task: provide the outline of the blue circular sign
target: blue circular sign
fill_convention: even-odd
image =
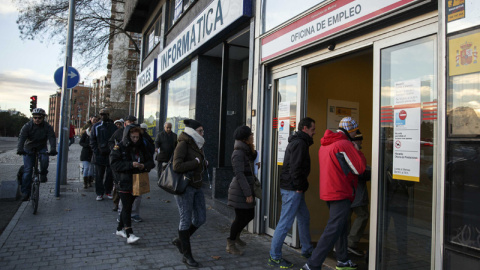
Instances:
[[[67,74],[67,88],[72,88],[78,85],[78,84],[80,80],[80,75],[78,71],[74,68],[72,67],[68,67]],[[56,84],[61,88],[63,84],[63,67],[60,67],[55,71],[54,78]]]

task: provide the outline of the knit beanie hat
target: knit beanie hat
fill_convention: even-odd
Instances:
[[[345,129],[348,133],[355,131],[359,129],[356,121],[350,117],[345,117],[340,121],[339,126],[339,128],[341,128]]]
[[[248,140],[249,136],[252,134],[251,129],[250,127],[246,126],[239,126],[241,127],[237,127],[233,135],[235,140],[239,140],[241,141]]]
[[[193,119],[185,119],[184,122],[185,126],[188,127],[189,127],[195,130],[200,127],[203,126],[201,123]]]

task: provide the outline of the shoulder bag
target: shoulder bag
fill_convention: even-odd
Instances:
[[[176,195],[180,195],[184,193],[188,184],[190,179],[186,175],[182,173],[175,172],[173,169],[173,155],[163,171],[158,181],[158,186],[167,192]]]
[[[251,163],[249,163],[252,175],[254,179],[254,185],[253,183],[254,192],[254,196],[259,199],[262,199],[262,187],[261,183],[257,177],[255,176],[254,171],[251,165]]]

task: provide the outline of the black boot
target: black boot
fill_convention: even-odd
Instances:
[[[190,234],[188,230],[182,230],[184,231],[179,231],[179,236],[182,246],[183,255],[182,262],[189,266],[194,267],[199,267],[199,263],[195,261],[195,260],[192,255],[190,243]]]
[[[89,177],[84,177],[83,179],[84,183],[83,188],[86,189],[88,188]]]
[[[197,227],[192,224],[191,225],[188,230],[190,237],[193,235],[198,228],[199,227]]]
[[[176,246],[178,250],[181,253],[179,254],[183,254],[182,248],[182,244],[180,238],[180,231],[178,231],[178,233],[179,237],[173,239],[171,243],[175,246]]]

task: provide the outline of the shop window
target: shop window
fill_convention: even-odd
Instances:
[[[478,176],[478,172],[480,165],[480,62],[477,57],[477,51],[480,47],[480,30],[476,30],[448,37],[448,68],[447,103],[447,147],[446,170],[445,227],[445,240],[447,249],[460,250],[468,249],[480,256],[480,218],[478,214],[480,210],[480,180]]]
[[[161,18],[162,18],[161,14],[162,13],[158,14],[155,20],[155,21],[147,31],[145,34],[144,39],[144,56],[146,56],[160,43],[161,39]]]
[[[143,117],[143,123],[147,124],[148,128],[147,127],[147,132],[151,137],[155,139],[157,132],[157,128],[159,120],[160,112],[160,99],[159,90],[155,89],[144,95]]]
[[[166,82],[167,98],[167,121],[172,123],[172,131],[179,135],[183,131],[185,127],[182,120],[189,118],[190,100],[191,76],[190,67],[177,74],[171,78]]]
[[[168,27],[171,28],[181,16],[189,7],[193,5],[193,3],[197,0],[170,0],[169,3]]]
[[[297,1],[285,0],[264,0],[262,7],[262,16],[263,32],[266,32],[283,23],[301,13],[320,3],[327,1],[325,0],[303,0],[300,6]]]

